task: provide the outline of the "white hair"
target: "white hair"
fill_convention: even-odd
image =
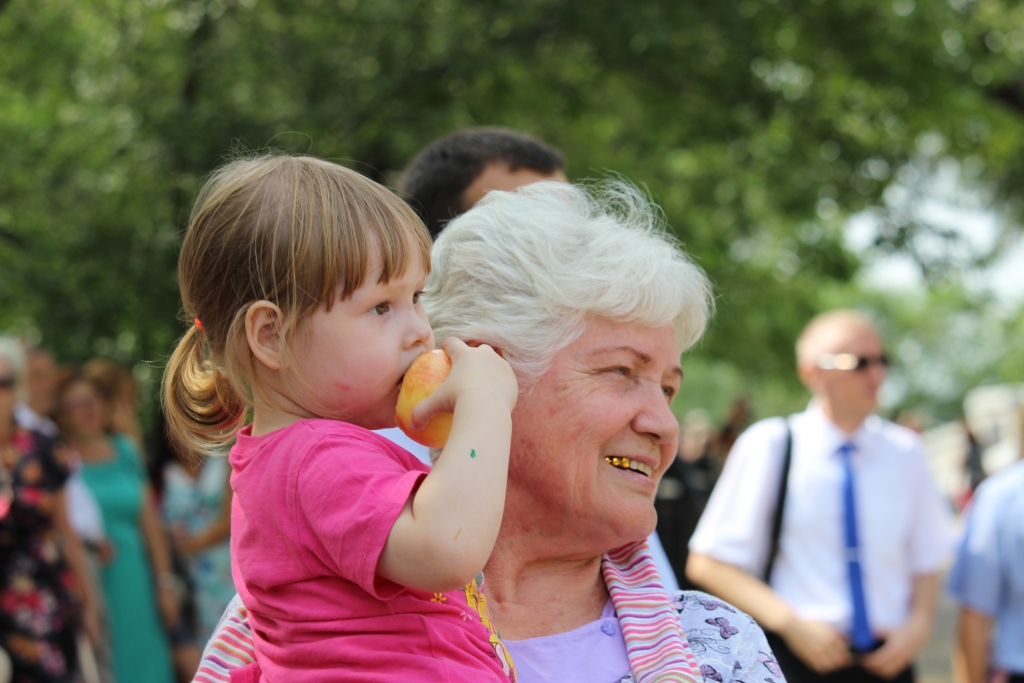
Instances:
[[[439,342],[450,336],[487,343],[501,349],[522,384],[529,386],[547,370],[553,357],[582,334],[588,315],[655,327],[673,323],[681,349],[688,349],[702,336],[713,307],[710,282],[667,233],[660,212],[638,189],[622,181],[609,181],[587,187],[557,182],[541,182],[522,187],[516,192],[493,191],[468,212],[449,223],[434,245],[425,306]]]
[[[24,380],[27,370],[27,361],[24,346],[18,339],[8,336],[0,336],[0,359],[10,367],[15,379],[15,389],[17,398],[23,402],[26,398],[26,389]]]

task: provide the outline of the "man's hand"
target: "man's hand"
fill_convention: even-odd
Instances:
[[[884,645],[877,650],[861,658],[860,663],[865,669],[883,678],[890,679],[895,677],[910,665],[915,657],[931,636],[931,624],[925,619],[913,616],[909,620],[889,634]]]
[[[792,652],[802,661],[819,674],[826,674],[852,664],[847,638],[829,624],[824,622],[803,620],[793,617],[780,632]]]

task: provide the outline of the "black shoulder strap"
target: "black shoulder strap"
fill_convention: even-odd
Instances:
[[[777,499],[772,521],[769,551],[763,577],[764,582],[770,585],[771,577],[779,547],[779,543],[787,492],[792,450],[793,435],[787,419],[786,422],[786,439]]]

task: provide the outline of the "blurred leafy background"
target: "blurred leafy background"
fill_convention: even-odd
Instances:
[[[794,378],[792,344],[801,326],[814,312],[836,305],[857,305],[877,316],[898,362],[887,398],[888,408],[916,407],[938,421],[954,417],[964,392],[977,384],[1024,377],[1024,319],[1019,298],[1010,302],[972,284],[970,275],[984,269],[1019,238],[1024,197],[1024,4],[1007,0],[725,0],[714,2],[565,0],[0,0],[0,330],[36,337],[68,364],[105,354],[136,367],[136,376],[153,389],[168,351],[181,332],[175,258],[194,193],[203,176],[236,150],[274,148],[334,159],[393,186],[403,165],[428,141],[465,125],[503,125],[533,133],[564,151],[571,180],[619,173],[650,190],[683,243],[716,282],[719,312],[703,344],[687,357],[688,382],[677,408],[707,407],[719,418],[736,395],[750,396],[758,416],[798,409],[807,397]],[[889,253],[915,264],[924,287],[879,290],[861,277],[866,264]],[[921,209],[940,198],[996,216],[994,234],[982,241]],[[851,216],[869,226],[868,239],[855,250],[847,239]]]

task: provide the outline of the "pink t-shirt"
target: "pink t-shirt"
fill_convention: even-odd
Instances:
[[[267,683],[422,681],[508,681],[511,662],[492,628],[481,587],[475,582],[458,591],[432,594],[410,589],[377,576],[375,570],[393,523],[429,468],[405,450],[372,432],[341,421],[305,420],[263,436],[253,437],[249,426],[242,430],[230,454],[232,491],[231,547],[234,582],[249,613],[259,664]]]

